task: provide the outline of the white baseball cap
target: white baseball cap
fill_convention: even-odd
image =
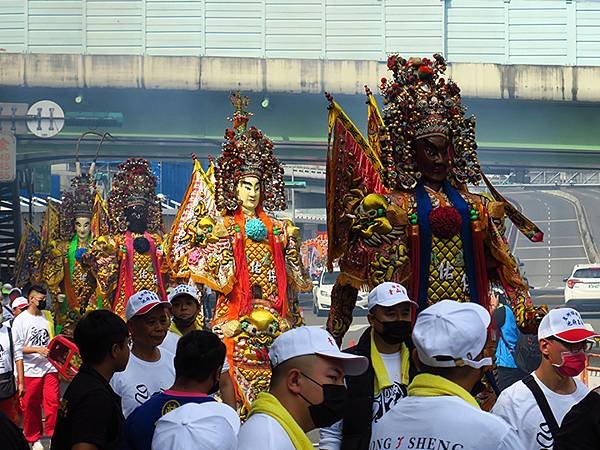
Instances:
[[[142,315],[147,313],[155,307],[161,305],[171,308],[171,304],[169,302],[161,300],[155,292],[145,290],[141,290],[132,295],[128,301],[125,310],[125,316],[127,321],[137,315]]]
[[[29,302],[28,301],[25,297],[21,296],[19,297],[18,297],[12,302],[11,307],[14,311],[15,308],[23,308],[27,306],[28,306]]]
[[[555,337],[566,342],[573,343],[578,343],[590,339],[599,337],[600,335],[593,330],[588,329],[583,321],[579,312],[572,308],[565,307],[551,310],[542,320],[538,329],[538,340],[544,339],[550,337]]]
[[[402,303],[409,303],[418,308],[418,304],[410,299],[406,290],[401,284],[390,282],[383,282],[370,291],[368,295],[368,308],[369,312],[374,306],[380,306],[387,307],[396,305]]]
[[[480,354],[484,347],[487,339],[487,329],[490,323],[490,316],[487,310],[478,304],[474,303],[463,303],[452,300],[442,300],[427,308],[418,314],[412,334],[412,338],[418,354],[419,359],[423,364],[433,367],[458,367],[466,365],[477,369],[492,364],[492,358],[484,358],[478,361],[474,359]]]
[[[346,375],[354,376],[359,375],[365,372],[368,366],[368,359],[364,357],[341,352],[335,342],[334,338],[325,330],[317,326],[303,326],[285,332],[278,336],[274,341],[269,352],[269,356],[272,366],[275,367],[290,359],[301,356],[310,355],[318,355],[338,360],[342,365]]]
[[[197,301],[199,301],[199,295],[198,291],[195,287],[185,284],[180,284],[171,290],[168,296],[168,301],[171,302],[176,298],[183,295],[188,295],[192,297]]]
[[[152,450],[177,450],[184,449],[207,450],[237,450],[238,442],[237,438],[240,427],[240,420],[236,412],[230,407],[222,403],[209,401],[204,403],[188,403],[179,407],[163,416],[157,422],[152,441]]]
[[[21,289],[17,287],[14,287],[10,290],[9,295],[10,295],[14,292],[18,292],[19,295],[23,294],[22,293]]]

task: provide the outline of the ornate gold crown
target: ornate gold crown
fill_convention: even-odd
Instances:
[[[119,170],[113,179],[112,186],[108,199],[108,207],[113,227],[123,233],[126,229],[125,211],[128,207],[137,206],[147,207],[148,232],[160,232],[162,228],[161,206],[156,194],[156,178],[153,174],[147,160],[138,158],[132,158],[119,165]]]
[[[450,180],[456,184],[463,184],[467,182],[478,183],[481,179],[480,167],[476,152],[475,133],[475,117],[465,117],[466,108],[462,104],[459,87],[452,80],[446,80],[443,76],[446,70],[446,62],[440,54],[434,54],[432,60],[425,58],[411,58],[407,60],[395,54],[388,58],[388,67],[393,73],[393,79],[382,78],[380,88],[386,105],[383,114],[385,126],[381,137],[382,149],[382,162],[386,170],[383,181],[387,189],[413,189],[421,175],[416,166],[413,144],[415,140],[439,134],[449,139],[453,148],[453,159]]]
[[[216,201],[218,209],[225,209],[231,212],[235,211],[239,205],[236,190],[239,179],[248,176],[255,176],[261,181],[262,195],[262,206],[268,210],[282,210],[286,208],[284,189],[283,168],[280,162],[273,153],[273,143],[257,128],[252,126],[248,128],[247,124],[252,114],[248,112],[249,99],[238,92],[230,95],[230,100],[234,108],[234,114],[232,120],[234,128],[226,130],[221,156],[216,160],[215,172]]]
[[[95,187],[95,183],[90,175],[86,174],[76,176],[71,181],[71,190],[63,193],[61,204],[59,208],[59,213],[60,219],[59,230],[60,238],[64,240],[70,240],[74,233],[73,220],[80,217],[92,218]]]

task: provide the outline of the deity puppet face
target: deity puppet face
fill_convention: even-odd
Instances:
[[[74,221],[74,230],[80,241],[83,241],[88,239],[90,235],[91,219],[88,217],[76,217]]]
[[[130,206],[125,209],[125,216],[127,223],[127,229],[135,233],[143,233],[147,230],[148,226],[148,207],[140,205],[133,205],[135,206]]]
[[[451,165],[451,148],[448,138],[438,135],[433,135],[415,140],[415,150],[416,162],[418,170],[422,175],[425,182],[429,182],[435,184],[440,184],[445,181],[449,173]]]
[[[238,182],[236,191],[237,197],[241,205],[245,212],[254,213],[260,202],[261,196],[261,184],[259,179],[255,176],[248,176],[240,178]]]

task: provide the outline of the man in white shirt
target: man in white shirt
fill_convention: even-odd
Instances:
[[[369,366],[366,372],[357,376],[346,376],[346,385],[348,389],[349,402],[344,412],[344,419],[330,427],[320,429],[320,441],[319,448],[323,450],[355,449],[360,450],[369,448],[372,423],[378,422],[397,402],[406,397],[409,380],[410,352],[409,348],[411,327],[417,304],[410,299],[405,288],[398,283],[384,282],[373,289],[368,295],[368,320],[371,326],[362,334],[357,345],[344,351],[348,353],[364,356],[369,359]]]
[[[489,413],[482,411],[471,392],[481,379],[484,369],[492,365],[491,357],[483,357],[490,317],[486,309],[475,303],[463,303],[452,300],[443,300],[422,311],[417,318],[412,335],[414,344],[413,359],[419,371],[408,388],[408,397],[399,402],[379,421],[373,424],[370,449],[443,449],[478,450],[522,450],[515,433],[504,421]]]
[[[347,403],[347,394],[344,382],[345,374],[355,376],[364,372],[368,366],[368,360],[364,357],[341,352],[330,334],[319,327],[300,327],[284,332],[275,339],[269,352],[269,356],[273,370],[269,392],[261,392],[251,406],[249,418],[240,429],[238,440],[239,450],[312,450],[312,443],[305,434],[316,428],[330,426],[340,420]]]
[[[584,398],[588,392],[587,387],[576,377],[584,370],[586,362],[586,350],[590,348],[590,340],[600,335],[587,329],[579,313],[571,308],[559,308],[550,311],[542,320],[538,329],[538,337],[542,359],[539,367],[531,376],[514,384],[501,393],[492,411],[504,419],[516,429],[523,448],[529,450],[552,449],[556,432],[570,408]],[[544,402],[550,407],[543,415]],[[540,402],[533,396],[536,391]]]
[[[42,313],[46,305],[46,290],[40,286],[32,286],[28,291],[27,295],[29,307],[14,319],[12,331],[15,339],[15,347],[17,354],[17,365],[21,359],[24,366],[24,387],[25,391],[23,399],[24,433],[28,442],[33,443],[32,450],[42,450],[43,446],[40,441],[44,434],[42,423],[42,405],[45,418],[45,436],[52,437],[56,423],[60,394],[60,386],[57,370],[48,360],[48,345],[53,334],[52,326]]]
[[[154,394],[170,387],[175,379],[175,373],[173,361],[174,355],[166,350],[159,348],[166,336],[170,323],[170,318],[168,310],[171,306],[169,302],[160,300],[156,293],[146,290],[142,290],[132,295],[128,301],[125,313],[128,327],[131,334],[132,344],[130,357],[125,371],[114,374],[110,383],[115,393],[121,397],[123,412],[125,419],[138,406],[144,403]]]
[[[5,323],[0,322],[0,381],[3,387],[0,391],[0,412],[4,413],[14,424],[18,425],[18,406],[19,398],[24,391],[24,373],[22,357],[22,353],[16,349],[14,336],[8,321],[3,322]],[[9,397],[5,397],[11,393],[6,390],[12,391],[13,395]],[[16,367],[16,377],[15,374],[15,365]]]
[[[184,335],[194,330],[203,330],[202,324],[198,319],[201,308],[200,294],[195,287],[185,284],[181,284],[172,289],[168,295],[168,299],[172,307],[172,322],[166,337],[160,347],[165,349],[171,353],[176,354],[177,344],[180,338]],[[235,409],[237,407],[233,383],[229,374],[230,368],[227,358],[225,358],[219,383],[219,392],[223,402]]]

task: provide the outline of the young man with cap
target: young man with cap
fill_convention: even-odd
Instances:
[[[27,298],[20,296],[13,300],[11,305],[12,311],[12,313],[15,318],[24,311],[26,310],[29,304]]]
[[[129,450],[150,450],[155,424],[160,417],[181,406],[188,403],[202,404],[216,402],[212,396],[218,389],[221,372],[226,349],[222,341],[214,334],[207,331],[195,330],[186,334],[178,341],[174,362],[176,376],[175,383],[169,389],[154,395],[146,402],[134,410],[127,419],[125,427],[126,438]]]
[[[368,361],[365,357],[341,352],[330,334],[319,327],[311,326],[304,326],[284,332],[274,340],[269,353],[272,369],[270,388],[269,392],[261,392],[251,406],[249,418],[239,431],[239,450],[306,450],[314,448],[305,433],[317,428],[331,426],[342,418],[347,403],[347,395],[344,379],[345,375],[358,376],[368,368]]]
[[[109,383],[115,373],[123,371],[127,365],[129,357],[129,332],[125,323],[119,316],[107,310],[95,310],[85,315],[77,324],[74,331],[74,340],[79,350],[83,364],[67,388],[62,399],[55,432],[52,441],[51,450],[119,450],[122,439],[124,421],[120,399],[111,388]]]
[[[571,407],[583,399],[588,393],[587,387],[576,377],[584,370],[586,362],[586,351],[590,346],[590,340],[600,335],[587,329],[579,313],[571,308],[559,308],[550,311],[542,320],[538,329],[538,337],[542,359],[539,368],[525,379],[514,384],[501,393],[492,411],[504,419],[517,430],[519,439],[525,449],[552,448],[554,440],[563,419]]]
[[[490,315],[483,307],[474,303],[463,303],[452,300],[443,300],[427,308],[418,315],[412,334],[414,345],[413,360],[420,370],[408,388],[408,397],[399,402],[378,422],[373,424],[370,448],[414,449],[507,450],[519,450],[523,448],[518,442],[515,432],[500,418],[481,410],[471,392],[480,381],[485,368],[492,365],[492,358],[483,356],[487,338],[487,329],[490,323]]]
[[[198,319],[201,308],[201,303],[200,294],[196,288],[185,284],[181,284],[172,289],[169,294],[168,299],[172,306],[172,323],[166,337],[161,346],[170,352],[175,354],[177,347],[177,343],[182,336],[194,330],[203,330],[202,323]],[[230,367],[225,357],[219,385],[219,391],[223,401],[234,409],[236,406],[235,394],[229,371]]]
[[[410,358],[410,337],[412,321],[418,305],[409,298],[405,288],[398,283],[384,282],[373,289],[368,295],[368,319],[370,326],[361,336],[357,345],[346,350],[345,352],[366,357],[369,361],[368,369],[362,375],[345,377],[348,394],[348,404],[342,420],[331,427],[321,428],[319,448],[323,450],[354,449],[369,449],[372,423],[376,423],[401,399],[406,397],[409,380]]]
[[[42,404],[45,418],[45,435],[52,437],[56,422],[60,396],[60,386],[57,370],[48,359],[48,345],[54,334],[54,326],[46,317],[45,312],[47,292],[44,287],[35,285],[29,288],[27,296],[29,304],[28,308],[15,318],[12,329],[17,357],[17,368],[20,361],[24,367],[24,394],[22,402],[24,421],[24,433],[27,441],[33,444],[33,450],[43,450],[43,445],[40,440],[44,434],[42,419]]]
[[[169,302],[160,300],[156,293],[146,290],[141,290],[130,297],[125,310],[126,319],[132,342],[130,358],[125,371],[115,374],[111,381],[111,387],[121,397],[123,413],[126,418],[137,407],[145,402],[154,394],[171,386],[176,378],[173,363],[174,355],[166,350],[159,348],[166,336],[170,323],[168,310],[171,306]]]
[[[216,402],[211,402],[202,405],[193,403],[186,404],[166,414],[158,420],[152,441],[152,450],[181,450],[185,449],[202,450],[238,450],[238,434],[240,427],[240,420],[235,410],[224,404]]]

